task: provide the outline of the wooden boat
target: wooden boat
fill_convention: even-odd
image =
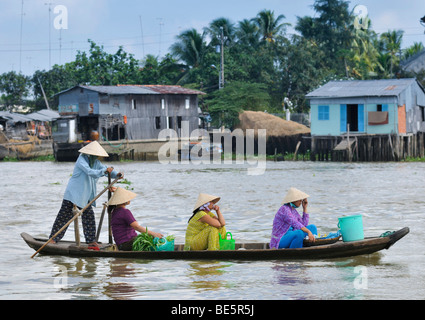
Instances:
[[[83,244],[76,246],[75,242],[66,241],[62,241],[56,244],[49,244],[39,253],[49,255],[58,255],[78,257],[102,257],[125,258],[153,260],[162,259],[175,259],[198,260],[202,259],[223,260],[282,260],[305,259],[324,259],[346,257],[359,255],[370,254],[384,249],[388,249],[396,242],[409,233],[409,228],[405,227],[397,231],[381,236],[366,238],[363,240],[348,242],[337,240],[332,243],[316,245],[295,249],[269,249],[269,243],[235,243],[235,250],[213,251],[183,251],[183,244],[175,244],[174,251],[157,251],[153,252],[145,251],[113,251],[113,245],[107,244],[100,244],[102,250],[96,251],[87,249],[87,246]],[[36,251],[49,239],[42,239],[34,238],[25,232],[20,235],[28,245]]]
[[[31,140],[27,141],[19,141],[3,143],[0,143],[0,160],[2,160],[6,157],[13,158],[17,158],[21,160],[26,160],[36,158],[36,157],[53,155],[53,149],[51,140]]]

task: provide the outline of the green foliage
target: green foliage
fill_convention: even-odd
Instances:
[[[4,73],[0,75],[0,92],[2,92],[1,98],[3,106],[7,109],[14,105],[18,105],[22,104],[24,99],[30,92],[29,79],[28,77],[21,74],[17,74],[15,71],[9,71],[11,72]]]
[[[283,100],[287,97],[292,103],[291,112],[309,112],[309,105],[305,98],[307,93],[330,80],[347,79],[380,79],[406,76],[415,77],[425,85],[425,71],[417,74],[408,74],[400,69],[401,59],[407,59],[424,48],[421,42],[405,49],[401,48],[403,33],[399,30],[390,30],[378,35],[371,28],[371,20],[367,18],[367,28],[360,28],[354,23],[355,18],[349,10],[349,2],[344,0],[314,0],[314,16],[297,17],[295,28],[300,35],[287,36],[286,31],[288,24],[284,15],[266,9],[261,11],[254,17],[244,19],[236,23],[225,17],[217,17],[203,30],[190,29],[182,31],[170,48],[170,53],[161,58],[151,55],[137,58],[120,48],[114,53],[109,53],[90,39],[90,49],[86,52],[78,52],[74,61],[60,65],[55,65],[49,70],[37,70],[31,78],[12,71],[0,75],[1,104],[6,108],[26,102],[34,109],[46,108],[41,88],[41,84],[52,108],[57,106],[57,93],[79,84],[98,85],[139,84],[176,84],[200,90],[208,94],[199,100],[203,111],[210,112],[216,125],[234,126],[238,120],[238,114],[243,110],[267,110],[271,112],[282,112]],[[223,34],[224,89],[218,91],[218,84],[221,59],[220,45]]]
[[[214,120],[213,123],[218,126],[224,126],[232,129],[238,122],[239,113],[244,110],[264,111],[268,106],[270,101],[270,97],[264,84],[240,82],[232,82],[222,89],[214,92],[208,102],[209,107],[208,110]]]

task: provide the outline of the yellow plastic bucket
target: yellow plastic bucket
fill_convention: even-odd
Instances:
[[[343,241],[346,242],[362,240],[364,239],[364,235],[362,217],[361,215],[353,215],[349,216],[338,218],[338,226],[340,229]]]

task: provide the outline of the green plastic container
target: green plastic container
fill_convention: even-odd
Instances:
[[[338,218],[338,226],[340,229],[343,241],[346,242],[362,240],[364,239],[364,235],[362,217],[361,215],[354,215],[348,216]]]
[[[235,240],[233,240],[232,234],[229,232],[227,232],[226,235],[226,239],[222,239],[221,236],[220,232],[219,235],[219,240],[220,250],[235,250]],[[228,239],[228,235],[230,235],[230,240]]]

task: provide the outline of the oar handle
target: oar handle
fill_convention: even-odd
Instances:
[[[80,215],[89,207],[90,207],[92,203],[96,201],[99,197],[116,183],[122,176],[120,175],[104,189],[92,200],[81,210],[79,210],[78,214],[75,214],[73,218],[72,218],[55,234],[42,246],[30,257],[33,258],[49,243],[59,234],[66,228]]]

